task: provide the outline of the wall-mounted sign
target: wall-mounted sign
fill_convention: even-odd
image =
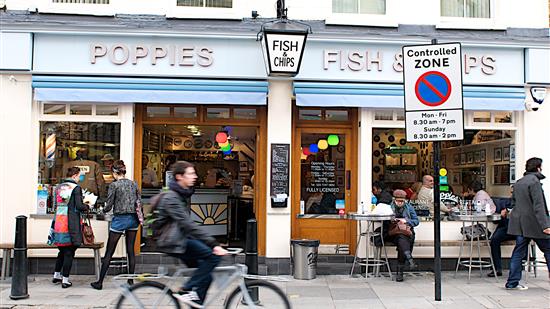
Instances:
[[[286,20],[279,20],[272,23],[268,23],[263,25],[261,30],[262,34],[261,40],[267,72],[271,76],[296,76],[299,72],[305,48],[306,41],[309,28],[298,26]]]
[[[270,181],[271,185],[271,196],[275,196],[279,194],[286,194],[288,197],[289,191],[289,176],[290,166],[289,162],[290,156],[290,144],[271,144],[271,177]]]

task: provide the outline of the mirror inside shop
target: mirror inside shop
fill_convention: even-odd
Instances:
[[[449,213],[454,209],[468,205],[468,201],[472,199],[480,188],[488,193],[496,206],[508,204],[511,197],[511,189],[510,184],[515,182],[516,169],[515,154],[515,131],[505,130],[464,130],[464,141],[449,141],[441,142],[441,155],[440,160],[441,168],[447,169],[447,175],[440,177],[441,185],[441,220],[449,220]],[[386,191],[390,192],[397,189],[402,189],[407,192],[407,196],[419,216],[429,220],[433,217],[433,202],[422,198],[423,193],[431,191],[433,197],[433,184],[426,175],[433,175],[433,142],[406,142],[405,129],[373,129],[372,161],[372,169],[373,181],[379,181]]]
[[[172,163],[182,160],[194,164],[198,178],[195,187],[195,191],[191,198],[191,214],[194,221],[220,241],[232,245],[244,245],[247,219],[254,218],[254,173],[256,158],[257,127],[189,125],[143,125],[142,171],[142,199],[146,218],[151,211],[150,198],[167,187],[173,176],[169,170]],[[147,236],[152,232],[145,229],[143,236],[144,251],[152,247]]]

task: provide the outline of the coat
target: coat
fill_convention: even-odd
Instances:
[[[186,250],[187,239],[191,238],[203,241],[207,245],[212,248],[220,244],[215,239],[201,229],[199,225],[194,222],[191,217],[190,198],[186,198],[174,190],[170,190],[162,194],[156,208],[158,215],[155,225],[159,228],[160,232],[156,242],[157,250],[164,253],[183,254]]]
[[[546,178],[539,172],[527,173],[515,183],[511,202],[512,210],[509,216],[508,230],[508,234],[513,235],[517,235],[529,238],[542,239],[550,239],[550,235],[543,233],[543,229],[550,228],[550,219],[544,194],[540,180]]]
[[[83,241],[81,218],[81,213],[89,209],[87,205],[83,203],[82,188],[71,179],[67,179],[64,183],[60,184],[56,190],[57,207],[55,216],[52,222],[52,230],[49,242],[50,243],[59,247],[62,246],[81,246]],[[66,193],[70,192],[70,196],[64,196],[63,189]]]

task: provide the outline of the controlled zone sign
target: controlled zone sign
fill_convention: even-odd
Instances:
[[[461,43],[449,43],[446,44],[403,46],[403,55],[406,129],[406,136],[408,142],[429,141],[462,140],[464,135],[462,84]]]

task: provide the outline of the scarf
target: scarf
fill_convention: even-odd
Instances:
[[[169,189],[174,191],[179,194],[181,198],[186,199],[190,198],[191,196],[194,192],[195,191],[194,187],[188,188],[184,188],[180,186],[177,182],[173,181],[169,183]]]

